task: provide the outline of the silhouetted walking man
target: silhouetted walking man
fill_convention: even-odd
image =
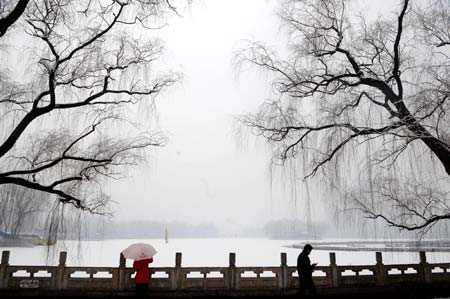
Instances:
[[[299,279],[300,286],[299,289],[299,295],[304,296],[307,289],[310,296],[315,297],[316,295],[316,288],[313,281],[312,277],[312,273],[314,268],[317,264],[311,264],[309,257],[308,257],[312,250],[312,246],[309,244],[305,244],[303,251],[299,255],[297,261],[297,268]]]

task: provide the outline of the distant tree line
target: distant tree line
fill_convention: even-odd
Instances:
[[[179,221],[165,222],[141,220],[133,220],[135,221],[118,222],[109,224],[105,227],[104,238],[151,238],[164,238],[166,229],[168,233],[168,238],[198,237],[202,237],[206,238],[211,237],[216,237],[220,235],[219,229],[215,225],[211,223],[191,224]]]
[[[327,232],[327,225],[322,223],[314,223],[308,226],[303,221],[297,220],[284,219],[280,220],[269,221],[266,225],[259,227],[254,227],[244,226],[240,228],[232,233],[226,231],[219,225],[208,222],[197,224],[191,224],[179,221],[170,221],[166,222],[141,220],[122,222],[117,222],[105,225],[104,238],[164,238],[166,228],[167,229],[169,238],[203,238],[226,237],[265,237],[275,239],[301,239],[307,236],[316,236],[318,237]],[[306,231],[309,226],[310,231]]]
[[[298,219],[284,219],[280,220],[276,220],[270,221],[264,226],[265,235],[270,238],[277,239],[304,239],[319,238],[325,234],[326,234],[328,230],[328,226],[324,223],[317,222],[309,224],[305,222]]]

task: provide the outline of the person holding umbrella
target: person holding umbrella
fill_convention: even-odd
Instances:
[[[137,270],[134,280],[135,280],[136,290],[136,294],[138,298],[145,298],[145,296],[148,290],[148,285],[150,281],[150,276],[149,267],[148,269],[149,264],[153,262],[153,258],[145,258],[147,259],[139,260],[135,260],[133,263],[133,268]]]
[[[148,286],[150,281],[150,273],[148,265],[153,262],[153,257],[157,252],[152,245],[143,243],[134,243],[121,252],[125,258],[134,259],[133,268],[136,269],[136,274],[134,279],[136,286],[136,294],[137,298],[145,298],[148,290]]]

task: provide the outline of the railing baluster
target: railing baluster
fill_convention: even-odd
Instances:
[[[329,254],[330,262],[330,266],[329,264],[330,270],[330,278],[329,283],[330,283],[332,287],[338,287],[339,285],[339,278],[341,274],[338,270],[336,262],[336,257],[334,252],[330,252]]]
[[[283,252],[282,252],[280,256],[281,258],[281,277],[278,278],[279,283],[278,284],[281,289],[287,289],[289,285],[289,279],[287,265],[287,254]]]
[[[182,254],[181,252],[177,252],[175,258],[175,263],[174,276],[172,280],[172,288],[174,289],[179,290],[183,288],[183,284],[184,278],[182,274],[182,268],[181,270],[182,260]]]
[[[64,252],[60,252],[59,259],[59,263],[57,271],[56,280],[54,281],[56,284],[56,288],[60,290],[64,289],[66,286],[68,277],[66,277],[65,272],[66,268],[67,252],[62,251]]]
[[[234,290],[238,288],[240,278],[240,274],[238,272],[237,274],[236,265],[236,254],[234,253],[229,253],[229,265],[228,269],[229,273],[229,278],[228,285],[230,290]]]
[[[7,272],[9,264],[9,261],[10,251],[2,251],[2,254],[0,266],[0,289],[2,288],[6,288],[8,285],[8,277]]]
[[[420,251],[419,255],[420,257],[420,267],[422,278],[425,283],[427,283],[431,282],[432,277],[431,276],[431,269],[427,261],[425,251]]]
[[[381,252],[376,252],[376,270],[374,274],[376,275],[376,280],[378,285],[385,285],[386,283],[386,271],[385,267],[383,263],[382,254]]]

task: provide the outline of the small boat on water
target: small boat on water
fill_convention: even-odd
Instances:
[[[0,247],[30,247],[42,245],[56,245],[56,240],[45,239],[38,235],[34,234],[11,234],[6,232],[0,231]]]
[[[31,241],[33,245],[55,245],[57,241],[56,240],[52,240],[40,238],[38,235],[38,238],[32,239]]]

